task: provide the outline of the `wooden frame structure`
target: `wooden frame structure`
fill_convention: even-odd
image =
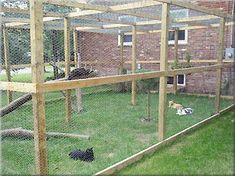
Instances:
[[[10,77],[8,72],[8,82],[1,82],[0,86],[1,90],[25,92],[30,92],[33,96],[34,130],[36,169],[36,174],[43,175],[48,175],[48,170],[45,120],[45,106],[44,93],[51,91],[66,90],[66,118],[67,123],[71,117],[71,101],[70,90],[83,87],[101,85],[105,84],[132,81],[132,104],[136,105],[136,80],[160,77],[159,104],[159,118],[158,135],[162,144],[170,141],[176,137],[165,139],[166,95],[166,76],[174,76],[178,74],[194,73],[211,70],[216,70],[217,74],[215,112],[217,113],[213,117],[219,116],[220,108],[221,71],[223,67],[222,56],[223,58],[224,32],[225,25],[234,25],[234,22],[225,23],[225,18],[234,18],[232,15],[223,13],[217,10],[213,10],[188,3],[172,0],[158,0],[138,2],[112,6],[108,7],[99,5],[88,4],[81,0],[76,1],[70,0],[65,1],[61,0],[46,0],[40,1],[34,0],[30,0],[30,6],[29,10],[9,8],[2,8],[0,12],[16,13],[25,14],[30,14],[30,20],[14,19],[3,19],[6,23],[4,28],[5,58],[5,66],[9,73],[10,66],[8,62],[7,50],[7,44],[6,31],[7,27],[21,27],[26,24],[30,24],[31,42],[31,49],[32,57],[31,62],[33,83],[21,83],[11,82]],[[132,26],[132,58],[131,62],[132,66],[132,73],[125,75],[111,76],[70,81],[51,82],[43,83],[44,66],[42,52],[43,54],[43,40],[42,36],[43,22],[51,23],[55,20],[60,19],[64,19],[65,57],[65,71],[68,76],[70,69],[70,58],[69,53],[70,47],[69,34],[71,29],[86,31],[93,30],[94,26],[83,27],[71,26],[70,20],[73,18],[81,19],[80,18],[88,19],[87,15],[93,15],[107,12],[109,13],[129,15],[149,19],[149,21],[144,21],[131,23],[110,19],[102,19],[94,18],[93,20],[109,22],[111,25],[102,25],[94,28],[103,29],[121,28],[123,27]],[[168,48],[168,39],[169,23],[172,22],[169,18],[169,11],[170,5],[174,5],[194,10],[208,14],[208,16],[193,17],[178,19],[174,19],[174,22],[184,23],[208,19],[220,19],[220,25],[216,24],[182,27],[179,29],[198,29],[212,27],[219,27],[220,31],[218,55],[218,59],[215,61],[216,65],[182,69],[168,70],[168,62],[167,58]],[[136,54],[137,50],[136,45],[136,35],[146,33],[161,32],[161,54],[160,61],[153,61],[160,64],[160,71],[156,71],[148,73],[135,73],[136,67]],[[42,8],[44,3],[83,9],[84,11],[67,13],[67,15],[55,13],[45,13]],[[143,7],[155,6],[157,5],[162,6],[162,13],[161,17],[144,13],[127,11]],[[150,30],[137,32],[137,26],[146,25],[161,24],[161,30]],[[149,152],[142,152],[141,156],[145,154],[157,150],[158,144],[146,150]],[[126,160],[124,165],[132,162],[140,158],[139,155]],[[124,163],[120,163],[120,165],[114,167],[122,168]],[[123,54],[123,45],[120,50]],[[45,18],[50,16],[50,20]],[[102,172],[97,175],[107,173]],[[9,101],[11,99],[9,93]],[[212,62],[210,59],[208,62]],[[177,53],[177,45],[176,50]]]

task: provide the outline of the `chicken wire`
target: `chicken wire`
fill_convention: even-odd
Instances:
[[[65,91],[56,91],[45,93],[46,125],[46,132],[52,132],[69,134],[86,135],[78,138],[50,138],[46,140],[49,165],[49,174],[78,174],[82,175],[93,174],[158,142],[157,126],[158,122],[158,80],[150,80],[157,83],[150,90],[146,90],[146,80],[137,80],[137,106],[132,106],[131,101],[131,82],[128,82],[81,88],[80,90],[71,90],[71,120],[66,124]],[[159,64],[149,62],[159,60],[160,56],[160,33],[152,33],[147,31],[161,30],[160,23],[154,24],[151,19],[129,16],[128,13],[145,13],[161,17],[161,5],[129,10],[125,10],[123,14],[107,12],[79,17],[71,19],[70,52],[71,71],[78,67],[75,64],[77,58],[81,61],[80,67],[95,72],[95,77],[102,77],[122,74],[121,70],[122,66],[127,74],[131,74],[131,64],[132,50],[131,45],[124,45],[122,57],[120,42],[120,33],[131,33],[132,26],[127,24],[147,22],[151,25],[137,25],[137,32],[146,32],[142,35],[137,35],[137,72],[159,71]],[[169,94],[168,101],[173,100],[183,105],[193,109],[193,114],[188,116],[179,116],[174,109],[168,108],[167,127],[167,137],[198,122],[214,113],[213,106],[214,98],[203,98],[205,104],[201,103],[202,97],[192,97],[182,93],[196,93],[215,94],[215,73],[204,73],[186,75],[185,83],[188,87],[180,87],[177,95]],[[66,77],[65,73],[63,18],[50,20],[45,18],[43,35],[44,41],[44,57],[45,67],[44,80],[49,81]],[[17,139],[4,137],[2,142],[3,156],[3,174],[34,174],[34,157],[33,140],[21,138]],[[17,71],[13,69],[11,75],[13,81],[24,82],[31,82],[31,67],[24,65],[31,63],[29,24],[24,24],[14,28],[10,28],[8,32],[9,38],[10,65],[16,65]],[[29,101],[4,117],[2,121],[2,129],[21,128],[33,131],[32,101]],[[182,8],[171,6],[171,10],[176,12],[170,14],[170,29],[187,26],[190,24],[183,22],[174,22],[175,19],[199,16],[205,16],[206,14],[190,10],[185,12]],[[76,149],[85,150],[93,147],[95,161],[90,162],[74,161],[68,154]],[[64,7],[46,4],[44,8],[44,12],[55,12],[65,15],[78,9]],[[119,5],[138,1],[102,1],[92,0],[87,3],[106,6]],[[29,15],[4,13],[3,17],[16,17],[29,20]],[[6,92],[2,90],[2,107],[7,106],[7,97]],[[179,54],[182,60],[186,58],[185,48],[181,45]],[[112,21],[115,25],[118,21],[127,26],[119,27],[107,27]],[[200,21],[204,24],[218,23],[218,19]],[[230,90],[226,82],[222,84],[225,88],[223,94],[228,95]],[[224,80],[230,79],[229,75],[231,70],[227,70],[223,75]],[[13,99],[21,97],[24,93],[13,92]],[[78,40],[74,41],[73,32],[77,28]],[[12,7],[28,8],[27,4],[22,6],[13,3]],[[170,49],[169,60],[174,58],[172,45]],[[191,55],[198,57],[198,53],[186,48]],[[74,43],[78,43],[77,54],[74,48]],[[209,106],[208,111],[204,114],[205,106]],[[210,81],[206,81],[208,77],[214,77]],[[209,87],[205,92],[203,87]],[[150,91],[150,98],[146,93]],[[91,139],[86,139],[87,135]]]

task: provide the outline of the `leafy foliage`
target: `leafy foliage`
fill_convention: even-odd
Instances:
[[[158,89],[159,85],[159,78],[151,78],[149,79],[145,79],[137,81],[138,90],[141,91],[142,91],[146,92],[154,89]],[[137,70],[136,73],[142,73],[149,72],[152,70],[143,69],[139,69],[141,70]]]
[[[9,57],[10,63],[15,65],[20,64],[29,64],[31,59],[30,44],[30,32],[27,25],[27,28],[13,28],[8,30],[9,50]],[[43,36],[44,40],[44,61],[47,62],[52,60],[55,62],[64,60],[64,31],[52,31],[44,30]],[[0,3],[2,7],[14,8],[27,9],[29,8],[29,0],[4,0]],[[43,7],[45,12],[50,12],[67,13],[72,11],[72,9],[68,7],[63,7],[49,4],[45,4]],[[21,14],[9,13],[6,12],[1,14],[2,17],[11,17],[24,18],[29,19],[29,14]],[[1,34],[0,38],[1,42],[1,52],[0,63],[4,64],[4,60],[3,53],[4,55],[3,45],[4,45],[3,41],[3,37]],[[71,48],[73,48],[73,42],[71,39]],[[72,50],[71,53],[72,56]]]
[[[192,67],[191,63],[190,63],[192,56],[191,57],[190,53],[186,52],[186,57],[185,58],[186,62],[185,63],[181,63],[177,60],[173,60],[175,61],[168,67],[171,67],[169,68],[173,70],[173,69],[188,68]]]

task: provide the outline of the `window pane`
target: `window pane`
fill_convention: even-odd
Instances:
[[[132,35],[124,35],[124,42],[132,42]]]
[[[170,31],[169,33],[169,37],[168,40],[174,40],[174,31]]]
[[[178,39],[181,40],[185,40],[185,30],[179,30],[178,35]]]
[[[167,84],[173,84],[173,79],[174,81],[173,77],[168,77],[167,80]]]
[[[178,84],[184,84],[184,75],[178,75]]]
[[[179,30],[178,33],[178,40],[185,40],[185,30]],[[174,38],[175,32],[174,31],[170,31],[169,34],[168,40],[174,40],[175,36]]]

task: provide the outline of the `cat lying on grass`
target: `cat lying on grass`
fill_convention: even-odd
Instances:
[[[79,149],[77,149],[69,153],[69,155],[72,159],[76,160],[80,159],[79,160],[88,162],[92,162],[94,159],[94,155],[93,148],[88,148],[84,151],[83,151]]]
[[[175,109],[177,109],[177,113],[175,114],[180,115],[189,115],[193,113],[193,109],[188,107],[184,107],[184,106],[173,101],[169,101],[169,106],[168,107]]]

